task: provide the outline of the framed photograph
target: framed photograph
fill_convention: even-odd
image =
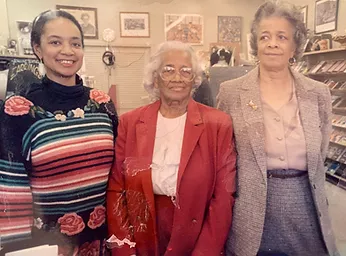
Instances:
[[[321,33],[331,31],[333,31],[337,29],[337,24],[338,4],[338,0],[317,0],[315,4],[315,33]]]
[[[17,34],[18,42],[18,47],[19,55],[33,55],[33,53],[31,45],[31,40],[32,22],[30,21],[16,21]],[[10,48],[16,48],[16,47],[13,42],[13,47]]]
[[[150,37],[150,28],[149,13],[147,12],[120,12],[120,37]]]
[[[55,7],[59,10],[63,10],[68,12],[74,16],[80,24],[81,25],[84,36],[84,38],[89,39],[98,39],[98,29],[97,14],[97,10],[96,8],[86,7],[68,6],[58,5]]]
[[[308,6],[305,6],[301,8],[300,11],[300,19],[302,20],[306,27],[307,27],[307,19],[308,15],[307,17],[308,11]]]
[[[241,40],[242,18],[237,16],[218,16],[218,42],[233,42],[238,43],[236,42],[241,42]]]
[[[166,41],[179,41],[193,45],[203,45],[203,16],[196,14],[165,14],[165,22],[164,26],[165,38]]]

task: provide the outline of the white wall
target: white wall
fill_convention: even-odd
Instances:
[[[0,0],[0,45],[7,45],[7,40],[9,37],[8,21],[7,10],[6,1],[8,0]]]
[[[16,36],[15,20],[31,20],[39,13],[47,9],[54,8],[56,4],[65,5],[95,7],[98,9],[98,15],[99,33],[103,31],[105,28],[109,27],[115,30],[117,35],[117,43],[122,44],[157,44],[164,41],[164,13],[183,13],[200,14],[204,16],[204,44],[201,48],[208,49],[209,43],[217,42],[217,16],[243,16],[242,44],[244,52],[246,49],[246,34],[249,30],[249,26],[254,13],[256,9],[264,0],[247,0],[243,1],[233,0],[176,0],[172,1],[168,0],[155,1],[145,0],[74,0],[62,0],[58,1],[54,0],[33,0],[26,2],[19,0],[8,0],[8,13],[10,24],[10,30],[11,36]],[[119,27],[119,11],[129,11],[150,12],[150,38],[139,38],[134,40],[130,38],[120,38]],[[91,40],[90,43],[95,43],[95,40]],[[167,4],[161,4],[157,2],[162,2]]]
[[[242,16],[243,25],[242,34],[242,46],[243,52],[246,52],[246,34],[248,33],[251,20],[257,8],[264,0],[172,0],[84,0],[32,0],[25,2],[22,0],[7,0],[10,32],[11,37],[16,38],[16,20],[32,21],[37,14],[48,9],[54,9],[56,5],[66,5],[98,8],[98,18],[99,40],[86,40],[86,66],[87,74],[95,76],[97,83],[97,87],[107,92],[110,84],[117,84],[117,90],[118,106],[121,113],[147,103],[147,101],[142,99],[146,94],[142,86],[142,79],[143,69],[151,51],[150,47],[158,44],[164,41],[164,13],[174,13],[199,14],[204,17],[204,45],[195,47],[199,49],[209,50],[209,44],[217,41],[217,16]],[[119,11],[136,12],[150,12],[150,38],[121,38],[119,31]],[[111,76],[101,61],[101,57],[105,49],[106,43],[101,40],[102,36],[102,31],[106,28],[111,28],[116,31],[116,39],[114,48],[117,60],[117,66],[111,70]]]

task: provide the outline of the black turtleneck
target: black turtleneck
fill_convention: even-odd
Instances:
[[[60,110],[64,112],[83,106],[87,105],[89,97],[90,88],[83,86],[83,82],[81,78],[76,75],[76,84],[73,86],[66,86],[58,83],[51,80],[46,76],[42,79],[41,83],[31,85],[26,95],[22,95],[37,105],[43,107],[47,111],[53,112],[56,110]]]

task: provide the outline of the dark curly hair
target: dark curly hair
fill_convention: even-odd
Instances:
[[[292,26],[294,30],[294,40],[296,47],[294,58],[299,59],[303,53],[303,49],[307,39],[307,30],[302,20],[301,22],[299,8],[292,4],[286,2],[276,1],[270,1],[261,5],[256,12],[254,19],[251,25],[251,36],[250,38],[251,54],[257,57],[258,52],[257,39],[257,34],[258,26],[262,19],[273,17],[281,17],[286,19]]]
[[[84,48],[84,37],[81,26],[74,16],[67,12],[62,10],[48,10],[44,12],[43,12],[37,16],[34,20],[32,25],[31,38],[31,47],[34,48],[34,45],[41,45],[41,37],[44,31],[44,27],[46,23],[57,18],[61,17],[69,20],[74,23],[77,27],[81,34],[82,47],[83,46]],[[39,59],[37,55],[35,54],[38,59]]]

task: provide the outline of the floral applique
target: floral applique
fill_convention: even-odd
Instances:
[[[74,110],[72,110],[72,112],[75,118],[84,118],[84,110],[83,110],[79,108],[78,108]]]
[[[90,92],[89,96],[90,98],[88,101],[87,105],[84,107],[84,111],[87,112],[95,113],[100,107],[100,103],[101,104],[105,103],[103,104],[107,105],[110,103],[112,103],[111,100],[110,96],[102,91],[97,89],[92,89]],[[112,113],[111,107],[112,106],[108,106],[108,108]]]
[[[98,104],[105,103],[109,102],[110,100],[110,96],[102,91],[97,89],[92,89],[90,92],[90,96],[89,94],[90,99],[98,103]]]
[[[100,241],[98,240],[96,240],[92,242],[91,243],[87,242],[82,245],[79,249],[79,256],[99,256],[100,254]]]
[[[56,120],[61,121],[66,121],[66,117],[67,119],[66,115],[62,114],[56,114],[55,117]]]
[[[28,114],[30,111],[30,110],[34,105],[32,102],[21,96],[11,96],[5,103],[5,113],[12,116],[19,116]]]
[[[60,224],[60,232],[65,234],[69,236],[75,235],[81,232],[85,227],[85,225],[82,218],[78,215],[75,213],[68,213],[58,219],[58,223]]]
[[[93,212],[90,213],[90,218],[88,222],[88,226],[92,229],[95,229],[101,226],[105,221],[106,210],[104,206],[101,205],[94,208]]]

